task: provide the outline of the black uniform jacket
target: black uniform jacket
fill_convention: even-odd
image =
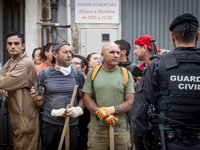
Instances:
[[[144,72],[142,79],[139,86],[137,87],[136,92],[134,103],[133,103],[131,111],[131,118],[133,122],[132,126],[131,127],[131,131],[133,132],[134,136],[137,136],[142,137],[147,129],[148,127],[147,114],[148,106],[151,104],[155,104],[158,98],[154,96],[154,93],[159,90],[159,86],[158,81],[159,83],[158,76],[158,72],[159,58],[155,58],[150,62],[148,67],[147,68]],[[174,55],[182,53],[183,54],[187,52],[196,51],[200,50],[199,49],[194,47],[187,48],[179,47],[174,50]]]

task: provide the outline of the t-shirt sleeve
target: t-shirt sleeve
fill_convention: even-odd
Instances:
[[[79,89],[82,89],[85,81],[85,78],[81,70],[77,69],[78,74],[78,78],[79,82],[78,80],[79,84]]]
[[[86,93],[92,94],[93,93],[92,88],[91,73],[92,75],[93,69],[90,69],[88,73],[84,84],[83,89],[82,91]]]
[[[125,90],[125,94],[135,93],[134,86],[134,81],[130,72],[128,70],[129,79]]]

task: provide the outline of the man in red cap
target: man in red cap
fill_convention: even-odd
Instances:
[[[152,55],[151,50],[151,45],[150,40],[151,40],[155,39],[151,36],[147,34],[145,35],[143,35],[136,39],[135,42],[135,49],[133,53],[137,56],[137,60],[142,61],[144,62],[138,67],[144,71],[148,65],[150,61],[149,59]],[[137,77],[136,79],[140,82],[141,81],[141,77]],[[160,51],[157,47],[157,51],[160,52]]]

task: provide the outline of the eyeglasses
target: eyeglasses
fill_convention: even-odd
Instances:
[[[75,65],[80,64],[81,66],[81,63],[77,62],[71,62],[71,65]]]
[[[94,57],[94,60],[99,61],[103,62],[102,61],[102,59],[97,57]]]
[[[16,46],[17,46],[21,43],[18,42],[15,42],[11,43],[13,42],[8,42],[7,44],[8,46],[12,46],[14,44]]]

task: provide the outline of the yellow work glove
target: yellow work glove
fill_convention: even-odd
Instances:
[[[97,111],[96,109],[95,113],[98,117],[99,118],[102,120],[104,118],[113,114],[115,114],[115,110],[114,106],[109,106],[111,107],[103,107],[97,108]]]
[[[113,115],[111,115],[103,119],[109,124],[113,124],[115,127],[116,122],[117,124],[118,119],[119,118],[117,118]]]

